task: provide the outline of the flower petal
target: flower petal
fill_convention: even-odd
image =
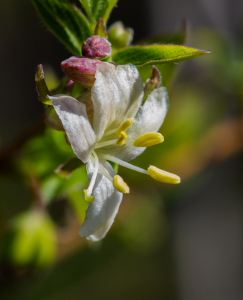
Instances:
[[[49,95],[49,97],[62,123],[69,140],[71,144],[73,150],[77,157],[85,163],[89,159],[90,155],[94,148],[96,137],[94,132],[90,124],[87,116],[85,104],[79,102],[75,99],[71,97],[64,95],[57,95],[53,97]]]
[[[114,188],[113,183],[104,176],[99,172],[98,173],[92,195],[96,198],[89,206],[86,212],[85,222],[80,226],[79,235],[93,241],[97,241],[103,238],[106,234],[111,226],[118,211],[120,204],[122,200],[123,194],[119,192]],[[101,159],[100,162],[103,166],[109,173],[112,177],[116,174],[110,164],[106,161]],[[94,169],[94,164],[89,159],[86,166],[89,180],[90,182]]]
[[[91,90],[93,96],[91,96],[94,106],[94,130],[97,136],[97,141],[101,138],[106,128],[112,129],[119,126],[121,122],[130,117],[134,117],[138,110],[143,98],[143,85],[142,80],[136,67],[132,65],[118,66],[116,69],[111,63],[106,65],[97,65],[96,80]]]
[[[96,80],[91,90],[91,98],[93,102],[94,109],[94,113],[93,124],[94,131],[97,137],[97,141],[99,141],[103,134],[106,128],[112,123],[115,118],[116,106],[120,103],[121,93],[114,65],[106,63],[108,65],[98,65],[97,70],[95,76]]]
[[[161,87],[154,90],[148,97],[143,106],[140,107],[134,121],[134,123],[127,131],[127,133],[132,140],[134,140],[141,135],[148,132],[154,132],[158,131],[162,124],[165,118],[168,108],[168,95],[165,87]]]
[[[144,105],[140,107],[136,116],[135,117],[134,123],[126,132],[129,139],[133,141],[141,135],[148,132],[154,132],[158,131],[162,124],[166,115],[168,107],[168,98],[166,89],[164,87],[160,87],[152,92],[148,97]],[[126,161],[129,161],[134,159],[142,153],[146,148],[136,148],[131,144],[126,145],[126,144],[122,146],[116,146],[104,149],[98,149],[96,153],[102,153],[111,155]]]
[[[117,67],[117,75],[121,92],[121,99],[116,111],[116,118],[114,123],[114,127],[118,127],[122,121],[128,118],[135,116],[142,102],[144,94],[143,82],[136,67],[131,64],[126,65],[121,65]]]

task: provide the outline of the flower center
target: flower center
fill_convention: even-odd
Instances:
[[[134,118],[130,118],[125,121],[121,123],[119,127],[111,130],[106,131],[103,136],[104,137],[111,135],[115,133],[118,137],[118,139],[114,139],[98,143],[96,143],[95,148],[95,149],[113,145],[117,145],[121,146],[124,145],[126,140],[127,140],[128,136],[125,131],[134,123]],[[164,137],[159,133],[155,132],[149,132],[140,136],[135,140],[134,141],[128,140],[127,144],[132,144],[136,147],[147,147],[155,145],[164,141]]]

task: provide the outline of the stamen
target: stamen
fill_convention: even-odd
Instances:
[[[121,176],[117,175],[116,174],[113,178],[113,184],[116,190],[117,190],[122,193],[126,193],[126,194],[130,192],[130,190],[128,186],[123,180]]]
[[[119,127],[117,128],[106,131],[103,135],[103,137],[106,136],[110,135],[114,133],[116,133],[117,136],[120,136],[120,132],[122,131],[126,131],[134,122],[134,118],[132,117],[121,123]]]
[[[116,132],[116,135],[119,136],[120,136],[121,132],[125,131],[124,132],[134,123],[134,118],[132,117],[133,118],[129,118],[125,121],[121,123]]]
[[[149,175],[154,179],[161,182],[173,184],[177,184],[181,181],[179,176],[176,175],[162,170],[155,167],[156,166],[151,166],[147,169],[148,175]]]
[[[106,131],[103,135],[103,137],[106,136],[110,135],[114,133],[116,133],[117,129],[116,127],[115,129],[113,129]]]
[[[133,170],[141,173],[149,175],[147,171],[143,169],[130,164],[122,160],[110,155],[106,154],[99,153],[99,156],[104,159],[107,160],[111,161],[118,164],[122,166]]]
[[[164,137],[159,133],[157,132],[154,132],[150,133],[146,133],[142,135],[135,140],[133,144],[136,147],[149,147],[163,142],[164,141]]]
[[[93,202],[95,197],[91,196],[92,192],[95,182],[98,173],[99,165],[99,160],[97,155],[93,150],[92,154],[94,157],[94,170],[89,186],[87,190],[84,189],[85,199],[85,200],[89,202]]]
[[[89,196],[88,193],[89,192],[85,189],[82,191],[84,191],[85,199],[85,201],[89,202],[93,202],[95,198],[93,196]]]
[[[112,182],[113,182],[113,179],[108,172],[103,166],[102,164],[99,164],[99,170],[102,174],[103,175],[109,180]]]
[[[113,140],[107,141],[99,143],[96,143],[95,148],[95,149],[100,148],[111,145],[116,145],[117,141],[117,139],[115,139]]]
[[[126,135],[125,131],[121,131],[118,139],[116,143],[117,145],[122,146],[125,142],[125,141],[127,138],[127,133]]]

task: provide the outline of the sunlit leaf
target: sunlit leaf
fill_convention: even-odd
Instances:
[[[42,19],[45,24],[56,37],[66,46],[69,51],[75,55],[81,55],[81,46],[84,40],[86,40],[92,34],[90,30],[89,23],[85,16],[75,7],[68,2],[64,0],[32,0],[35,7]]]
[[[113,60],[117,65],[131,63],[138,66],[153,64],[162,64],[170,62],[177,62],[189,59],[205,54],[210,53],[209,51],[201,50],[185,46],[175,45],[153,45],[149,46],[135,46],[121,49],[116,52],[113,56]]]

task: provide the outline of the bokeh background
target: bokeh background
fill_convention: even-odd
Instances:
[[[162,71],[165,75],[162,80],[169,90],[170,107],[161,131],[165,138],[165,143],[146,150],[146,152],[133,163],[144,168],[151,164],[182,176],[182,184],[175,186],[156,183],[145,176],[119,168],[119,172],[131,188],[131,193],[125,196],[113,227],[102,242],[90,243],[78,236],[78,228],[83,216],[80,208],[82,188],[87,185],[84,168],[76,170],[68,180],[59,178],[53,171],[69,157],[74,156],[66,144],[62,133],[45,128],[41,119],[45,108],[37,99],[34,80],[36,66],[42,62],[49,87],[53,87],[63,75],[59,63],[69,57],[69,53],[45,28],[29,0],[9,0],[0,2],[0,63],[1,67],[0,134],[1,138],[0,167],[0,253],[1,257],[0,276],[0,299],[50,300],[59,299],[107,299],[222,300],[239,300],[243,298],[243,151],[243,83],[243,31],[242,16],[243,2],[239,0],[173,0],[169,1],[153,0],[119,0],[107,25],[119,20],[135,30],[134,44],[151,35],[168,34],[182,31],[186,33],[185,45],[210,50],[212,54],[175,65],[166,65]],[[39,198],[43,199],[47,207],[36,209]],[[32,141],[25,142],[32,133],[34,137]],[[23,144],[20,151],[15,151],[16,147]],[[174,69],[173,77],[166,76]]]

